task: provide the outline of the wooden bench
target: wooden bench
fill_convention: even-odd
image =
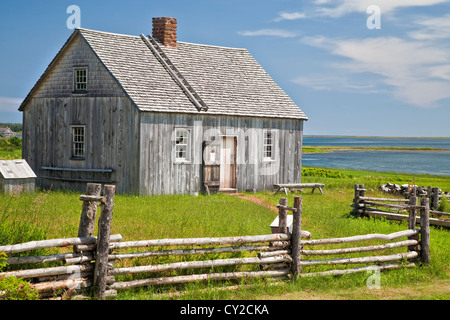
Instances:
[[[275,194],[274,195],[278,193],[282,188],[287,196],[287,190],[293,188],[300,188],[298,189],[307,188],[312,188],[312,194],[317,187],[321,193],[322,194],[323,194],[323,190],[321,189],[325,186],[324,184],[316,183],[292,183],[290,184],[274,184],[273,186],[276,190]]]

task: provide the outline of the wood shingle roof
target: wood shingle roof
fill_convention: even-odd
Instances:
[[[208,114],[279,118],[290,118],[307,120],[306,116],[302,111],[292,100],[274,81],[246,49],[242,49],[178,42],[176,47],[161,46],[164,53],[177,68],[209,108],[200,112],[148,47],[141,37],[103,32],[85,29],[78,29],[74,32],[82,36],[111,74],[118,82],[127,94],[141,111],[158,112],[199,113]]]

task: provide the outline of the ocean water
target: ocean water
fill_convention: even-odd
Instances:
[[[340,137],[330,136],[312,136],[303,138],[303,145],[308,146],[336,146],[359,147],[414,147],[425,148],[423,147],[446,149],[450,150],[450,139],[428,138],[391,138],[369,137],[358,137],[344,136]]]
[[[303,146],[332,146],[365,147],[426,147],[447,149],[449,151],[403,151],[381,150],[342,150],[325,153],[303,154],[302,165],[310,167],[341,168],[361,170],[382,171],[421,174],[444,175],[450,176],[450,139],[431,139],[381,138],[336,137],[304,137]]]

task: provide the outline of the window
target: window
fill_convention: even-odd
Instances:
[[[85,151],[85,126],[72,126],[72,158],[75,159],[84,159]]]
[[[275,145],[275,132],[272,130],[264,130],[263,135],[263,160],[270,160],[274,159]]]
[[[189,131],[186,129],[176,129],[175,146],[175,160],[178,161],[188,161],[188,145]]]
[[[83,68],[75,68],[74,71],[74,91],[80,92],[81,91],[87,91],[87,68],[85,67]]]

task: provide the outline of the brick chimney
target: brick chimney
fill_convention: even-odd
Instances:
[[[177,47],[177,21],[175,18],[167,17],[156,17],[152,19],[153,24],[152,37],[160,41],[164,46]]]

